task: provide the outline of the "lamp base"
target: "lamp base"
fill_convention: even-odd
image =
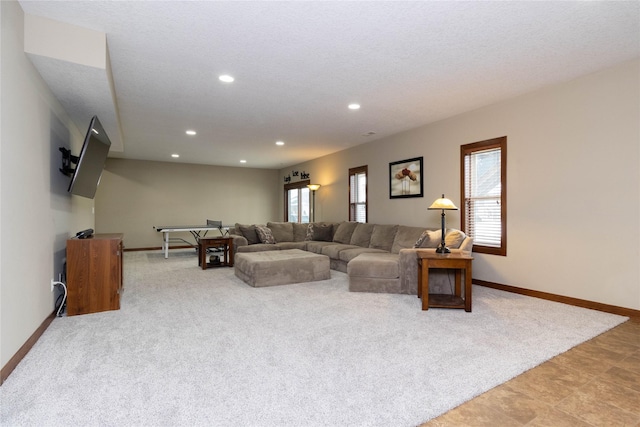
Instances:
[[[451,253],[450,249],[448,247],[444,246],[440,246],[436,249],[436,253]]]

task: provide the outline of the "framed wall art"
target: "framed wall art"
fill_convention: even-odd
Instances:
[[[389,183],[390,199],[397,198],[423,197],[423,181],[422,177],[423,163],[423,157],[408,159],[389,163]]]

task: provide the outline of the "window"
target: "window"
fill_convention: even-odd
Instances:
[[[310,216],[310,208],[309,197],[310,191],[306,186],[311,182],[308,180],[298,182],[289,184],[285,184],[284,188],[285,196],[285,221],[300,223],[308,223]]]
[[[462,145],[461,150],[462,217],[462,230],[474,239],[473,251],[506,256],[507,249],[506,242],[506,150],[507,136],[498,138]]]
[[[368,209],[367,200],[367,166],[362,166],[349,169],[349,221],[354,221],[363,223],[367,223],[367,213]]]

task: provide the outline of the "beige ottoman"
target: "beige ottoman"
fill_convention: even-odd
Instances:
[[[235,255],[234,263],[235,275],[251,286],[260,287],[298,283],[330,279],[330,262],[329,257],[296,249],[261,252],[239,253]]]

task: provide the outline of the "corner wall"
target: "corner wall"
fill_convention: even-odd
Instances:
[[[277,170],[199,165],[164,162],[118,159],[108,159],[96,195],[96,233],[124,232],[124,244],[127,249],[158,247],[162,245],[162,234],[154,230],[153,226],[168,225],[196,225],[205,224],[207,219],[223,221],[224,226],[237,223],[260,223],[277,219],[278,205]],[[193,241],[189,232],[171,235]]]
[[[475,253],[474,278],[492,282],[628,308],[640,310],[640,106],[640,61],[636,60],[567,82],[318,159],[280,171],[280,182],[292,170],[304,170],[311,174],[312,182],[323,185],[316,194],[316,220],[339,221],[348,219],[348,168],[364,165],[369,166],[369,222],[438,227],[440,214],[426,209],[442,193],[460,205],[460,178],[459,151],[461,145],[507,135],[508,256],[504,257]],[[388,163],[420,156],[424,157],[424,198],[389,199]],[[460,227],[460,211],[449,211],[446,219],[450,226]]]
[[[71,149],[75,153],[80,151],[81,136],[25,54],[23,46],[24,30],[24,13],[16,1],[0,1],[1,27],[0,95],[2,107],[0,113],[0,233],[1,237],[0,256],[0,368],[4,366],[53,311],[56,295],[50,291],[50,280],[62,273],[67,238],[80,227],[88,228],[94,226],[91,212],[92,202],[69,196],[66,190],[70,180],[57,170],[61,165],[60,145]]]

